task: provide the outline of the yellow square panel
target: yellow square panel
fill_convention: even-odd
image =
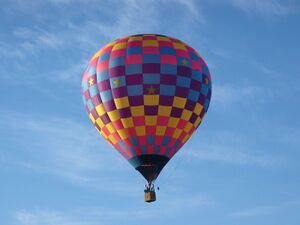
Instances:
[[[174,133],[173,134],[173,138],[176,138],[177,139],[180,135],[182,132],[182,130],[180,129],[175,129]]]
[[[170,117],[169,119],[168,126],[169,127],[173,127],[173,128],[177,127],[178,121],[179,123],[179,118]]]
[[[192,114],[192,111],[185,109],[184,109],[181,116],[181,119],[188,121],[190,118]]]
[[[119,114],[117,110],[112,110],[114,111],[107,112],[108,116],[109,117],[111,121],[115,121],[120,119],[120,118]]]
[[[180,108],[184,108],[186,103],[187,99],[185,98],[174,96],[173,105],[175,107]]]
[[[172,108],[171,106],[159,106],[158,109],[158,115],[163,116],[170,116]]]
[[[125,129],[120,129],[122,130],[118,130],[118,133],[122,140],[124,140],[128,138],[128,135]]]
[[[99,116],[101,116],[105,114],[106,112],[103,106],[103,104],[100,104],[95,107],[95,108]]]
[[[114,145],[117,143],[116,139],[112,136],[114,135],[109,135],[108,138]]]
[[[122,42],[124,43],[119,43],[114,45],[112,49],[112,51],[122,49],[127,47],[127,42]]]
[[[182,44],[177,42],[173,42],[173,47],[176,49],[187,50],[185,46]]]
[[[105,126],[101,119],[99,118],[97,118],[96,122],[101,129]]]
[[[113,46],[116,42],[117,41],[112,41],[114,42],[111,42],[104,46],[103,49],[104,49],[108,47]]]
[[[92,59],[93,59],[100,56],[102,52],[102,49],[98,51],[93,55]]]
[[[108,136],[101,130],[100,132],[103,137],[107,140],[108,138]]]
[[[157,40],[162,41],[170,41],[168,42],[172,41],[167,37],[157,36]]]
[[[195,122],[194,125],[196,127],[200,124],[201,120],[201,119],[202,118],[198,117]]]
[[[135,128],[137,136],[145,136],[145,126],[136,126]]]
[[[195,114],[200,115],[200,113],[203,108],[203,106],[201,104],[197,103],[196,104],[194,111]]]
[[[182,143],[185,143],[190,137],[191,136],[187,134],[182,140]]]
[[[156,129],[156,135],[159,136],[164,136],[165,135],[166,127],[167,126],[157,126]]]
[[[154,40],[143,40],[143,47],[151,46],[155,46],[158,47],[159,45],[158,46],[158,41]]]
[[[115,98],[114,101],[117,109],[120,109],[129,107],[129,102],[128,97],[124,97],[120,98]]]
[[[89,117],[94,125],[95,122],[95,119],[91,113],[89,113]]]
[[[108,129],[111,134],[115,132],[115,128],[113,127],[112,123],[108,123],[107,125],[106,123],[106,128]]]
[[[188,122],[184,128],[184,130],[187,134],[189,132],[194,125],[192,123]]]
[[[157,116],[145,116],[145,121],[146,125],[154,126],[157,122]]]
[[[130,106],[132,116],[143,116],[145,114],[144,110],[144,106],[132,106],[131,108]]]
[[[137,41],[142,41],[143,39],[143,37],[141,36],[137,36],[135,37],[130,37],[128,40],[128,42]]]
[[[144,104],[147,105],[158,105],[159,103],[159,95],[144,95]]]
[[[124,128],[130,128],[134,126],[133,121],[133,119],[131,118],[123,118],[122,120],[121,118],[122,125],[123,123]]]

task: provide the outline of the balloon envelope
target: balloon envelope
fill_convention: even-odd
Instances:
[[[85,107],[92,122],[100,134],[120,152],[122,156],[150,182],[156,179],[162,169],[166,164],[191,136],[200,124],[209,106],[211,95],[211,77],[207,65],[197,52],[191,47],[177,39],[161,35],[144,34],[130,36],[118,39],[101,48],[91,59],[82,79],[82,94]]]

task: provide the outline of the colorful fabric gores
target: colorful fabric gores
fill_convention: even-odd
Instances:
[[[141,172],[147,180],[156,178],[164,165],[166,164],[191,136],[200,124],[209,106],[211,95],[211,77],[206,63],[194,49],[177,39],[161,35],[144,34],[125,37],[114,41],[101,48],[91,59],[82,79],[82,91],[84,104],[91,120],[100,134],[116,148],[121,154],[126,159],[135,167],[157,165],[156,172]],[[144,173],[156,173],[150,175]],[[163,158],[163,162],[158,162]]]

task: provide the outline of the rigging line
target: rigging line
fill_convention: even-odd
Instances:
[[[161,186],[169,181],[175,176],[175,172],[176,172],[178,168],[184,164],[187,158],[186,154],[182,154],[184,155],[179,157],[181,157],[181,159],[178,159],[178,160],[172,169],[172,171],[170,171],[169,176],[167,176],[165,180],[162,181],[159,185],[160,186]],[[158,184],[156,185],[158,186]]]

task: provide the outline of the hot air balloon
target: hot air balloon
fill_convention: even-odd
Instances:
[[[155,193],[153,187],[153,183],[168,162],[188,140],[198,127],[203,119],[208,109],[211,96],[211,77],[207,65],[197,52],[192,47],[177,39],[163,35],[149,34],[139,34],[118,39],[106,45],[95,53],[90,60],[82,80],[82,92],[84,104],[89,117],[97,130],[134,168],[142,174],[147,181],[145,192],[145,202],[155,201]]]

